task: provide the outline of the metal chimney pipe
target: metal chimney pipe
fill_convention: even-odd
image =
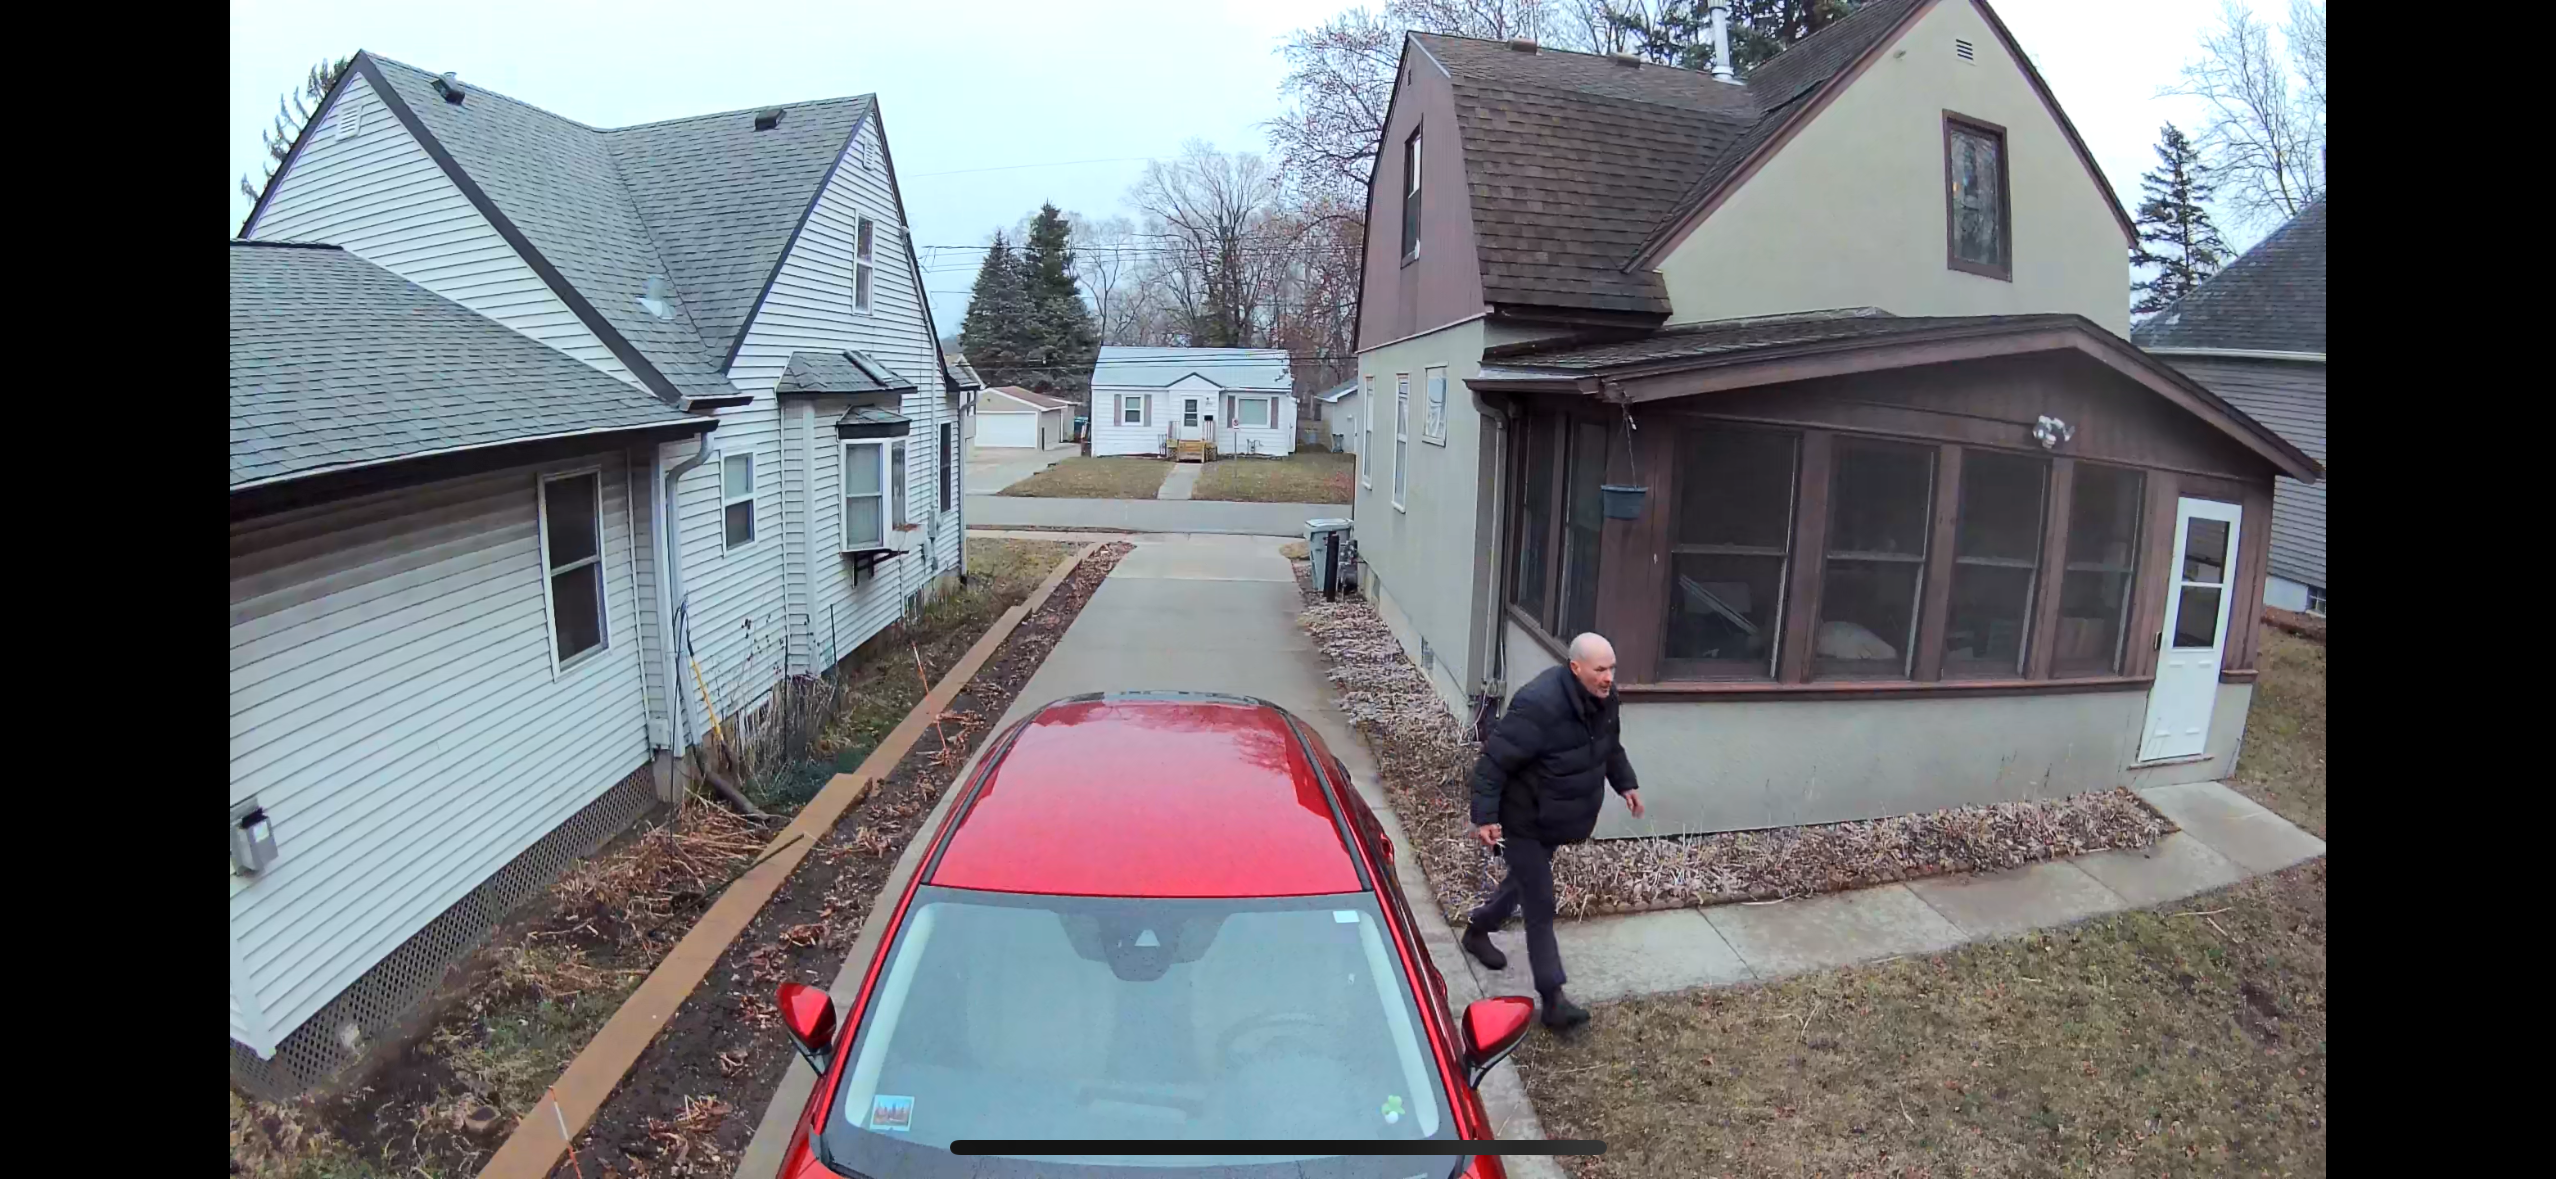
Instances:
[[[1712,76],[1724,82],[1736,81],[1735,74],[1730,64],[1730,52],[1727,28],[1730,0],[1709,0],[1710,42],[1714,56]]]

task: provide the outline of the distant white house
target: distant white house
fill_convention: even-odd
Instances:
[[[1357,421],[1363,407],[1359,394],[1359,382],[1354,378],[1316,396],[1317,411],[1332,451],[1339,453],[1355,452],[1357,445]]]
[[[862,95],[608,129],[579,123],[437,72],[358,52],[267,185],[232,246],[231,806],[262,817],[275,858],[234,868],[229,890],[233,1078],[262,1094],[304,1088],[350,1060],[349,1047],[380,1037],[509,904],[675,784],[674,766],[714,723],[752,715],[785,677],[822,671],[957,578],[964,539],[959,384],[937,347],[876,102]]]
[[[1290,358],[1283,349],[1211,348],[1156,348],[1105,346],[1100,349],[1092,381],[1092,455],[1166,454],[1176,442],[1207,442],[1218,455],[1254,454],[1284,456],[1294,451],[1296,409]]]
[[[1068,441],[1073,403],[1015,386],[1005,386],[983,389],[977,410],[977,446],[1049,449]]]

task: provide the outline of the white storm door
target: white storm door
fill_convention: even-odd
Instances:
[[[2241,520],[2240,506],[2222,501],[2182,497],[2178,502],[2178,515],[2158,663],[2139,751],[2139,761],[2165,760],[2201,754],[2207,746],[2229,626],[2229,615],[2238,587],[2236,559]]]
[[[1183,440],[1198,440],[1202,438],[1201,425],[1202,399],[1195,396],[1185,396],[1180,399],[1179,438]]]

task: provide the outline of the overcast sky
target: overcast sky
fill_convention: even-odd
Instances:
[[[865,92],[877,93],[940,331],[954,334],[978,258],[972,248],[1047,202],[1096,216],[1118,211],[1147,158],[1172,154],[1191,136],[1231,149],[1266,150],[1259,124],[1277,112],[1282,64],[1274,51],[1285,33],[1351,5],[1342,0],[966,0],[958,3],[656,0],[442,0],[438,4],[358,5],[316,0],[233,0],[232,13],[231,175],[228,232],[235,232],[250,202],[236,191],[238,175],[260,176],[260,132],[271,123],[278,95],[296,85],[314,62],[364,49],[496,91],[590,125],[611,126]],[[2073,0],[1998,0],[1995,7],[2040,70],[2128,207],[2163,120],[2195,126],[2189,100],[2158,98],[2214,19],[2220,0],[2148,0],[2134,7]],[[2271,228],[2222,224],[2232,244],[2244,248]],[[2281,9],[2270,0],[2251,2],[2276,27]]]

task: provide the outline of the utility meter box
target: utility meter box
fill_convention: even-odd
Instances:
[[[270,821],[256,798],[252,797],[231,807],[231,852],[233,871],[240,875],[255,875],[271,864],[276,857],[276,846]]]
[[[1306,535],[1314,590],[1331,597],[1355,581],[1349,566],[1353,558],[1348,548],[1353,521],[1343,518],[1323,518],[1306,521]]]

